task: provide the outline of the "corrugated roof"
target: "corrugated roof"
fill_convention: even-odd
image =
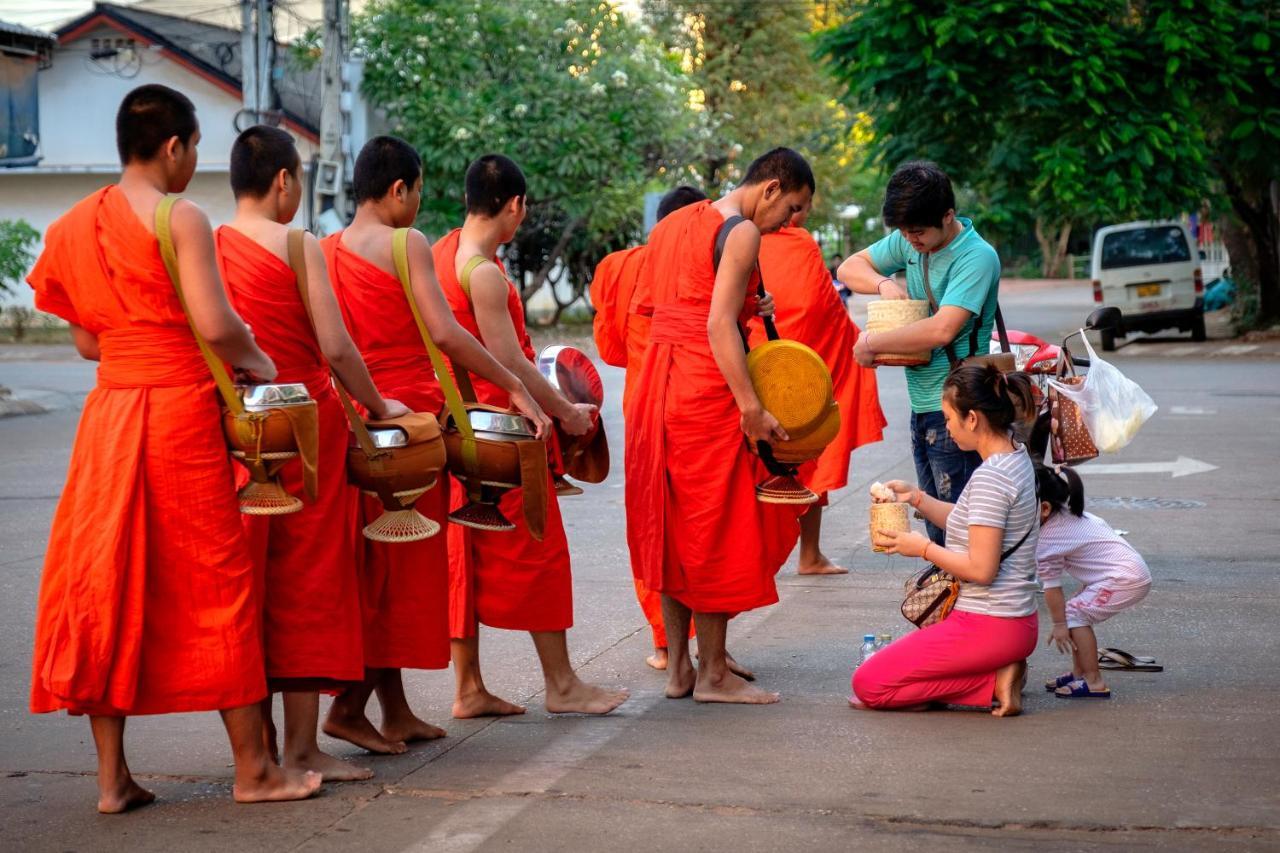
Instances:
[[[204,71],[236,87],[241,88],[241,31],[196,20],[108,3],[97,3],[91,12],[63,26],[57,33],[59,37],[78,29],[98,15],[105,15],[123,26],[137,30],[143,36],[181,54]],[[275,80],[282,109],[288,118],[318,134],[321,108],[319,68],[301,69],[290,59],[288,45],[277,44],[277,67],[283,69],[283,75]]]
[[[56,42],[56,38],[53,34],[21,25],[0,20],[0,33],[29,38],[33,40],[53,43]]]

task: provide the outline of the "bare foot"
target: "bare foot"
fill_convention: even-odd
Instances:
[[[817,560],[810,562],[801,562],[797,568],[797,575],[831,575],[848,574],[848,569],[833,563],[825,555],[819,554]]]
[[[139,786],[129,775],[121,786],[113,786],[113,790],[107,791],[100,790],[100,796],[98,804],[98,812],[102,814],[120,814],[150,804],[155,800],[155,794]]]
[[[344,740],[373,753],[382,754],[400,754],[405,752],[407,747],[403,741],[390,741],[381,734],[363,714],[357,718],[335,715],[331,710],[322,727],[323,732],[332,737]]]
[[[275,765],[267,765],[264,772],[251,780],[245,781],[238,780],[233,786],[233,798],[238,803],[280,802],[306,799],[315,795],[323,782],[320,772],[281,768]]]
[[[756,674],[738,662],[726,651],[725,657],[727,666],[730,671],[746,681],[753,682],[756,680]],[[697,658],[701,664],[700,654]]]
[[[386,720],[380,730],[383,737],[390,741],[407,743],[417,741],[432,740],[445,737],[447,733],[444,729],[426,722],[410,713],[403,719]]]
[[[1022,660],[1007,665],[998,670],[995,677],[994,694],[996,706],[991,712],[993,716],[1006,717],[1020,715],[1022,708],[1022,692],[1026,679],[1026,661]]]
[[[545,706],[548,713],[575,713],[597,715],[609,714],[629,698],[629,691],[625,689],[609,689],[585,683],[575,678],[567,689],[554,689],[548,684]]]
[[[679,699],[687,697],[693,693],[696,680],[696,672],[691,662],[686,659],[683,667],[668,667],[668,679],[664,692],[666,697],[672,699]]]
[[[521,715],[527,711],[524,707],[502,699],[484,690],[475,692],[456,696],[452,709],[452,716],[456,719],[463,719],[479,717]]]
[[[668,650],[664,647],[656,647],[652,655],[648,656],[645,660],[647,665],[656,670],[665,671],[668,665]]]
[[[372,778],[374,774],[373,769],[360,767],[318,750],[303,756],[285,758],[284,768],[306,771],[308,770],[320,773],[323,781],[360,781]]]
[[[780,694],[763,690],[750,684],[732,672],[726,670],[722,678],[714,681],[700,671],[693,692],[694,701],[708,703],[767,704],[779,702]]]

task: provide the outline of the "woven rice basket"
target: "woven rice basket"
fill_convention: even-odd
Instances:
[[[868,304],[868,318],[866,328],[867,333],[891,331],[905,326],[929,316],[929,303],[924,300],[878,300]],[[877,353],[874,360],[877,364],[887,366],[917,366],[927,364],[931,361],[932,351],[899,354],[889,353]]]
[[[878,544],[887,541],[877,535],[878,531],[906,532],[910,530],[910,525],[908,515],[908,505],[904,503],[872,503],[870,507],[870,539],[872,552],[884,553],[888,548]]]

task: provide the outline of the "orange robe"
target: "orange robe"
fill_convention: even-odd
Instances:
[[[638,365],[648,336],[648,317],[631,314],[630,308],[644,262],[646,246],[643,245],[611,253],[603,258],[596,267],[590,284],[590,298],[594,309],[593,334],[599,355],[606,364],[625,368],[633,359]],[[638,341],[639,351],[634,350]]]
[[[859,332],[842,303],[823,260],[820,247],[805,228],[786,227],[775,233],[762,236],[759,259],[764,284],[775,299],[775,323],[781,338],[798,341],[812,348],[821,356],[832,374],[834,395],[841,411],[841,431],[818,459],[801,467],[800,480],[809,488],[825,498],[827,492],[847,486],[850,454],[859,446],[882,440],[886,420],[880,406],[875,371],[858,366],[852,354]],[[751,342],[754,347],[767,339],[762,322],[757,319],[751,323]]]
[[[517,526],[514,531],[484,531],[451,524],[448,531],[451,584],[450,623],[453,638],[475,636],[477,623],[503,629],[531,631],[564,631],[573,625],[572,585],[568,544],[557,499],[549,480],[546,523],[542,542],[532,538],[523,519],[522,489],[511,489],[499,499],[500,512]],[[455,267],[461,229],[455,229],[435,244],[433,254],[438,279],[457,321],[483,343],[470,301],[462,290]],[[533,362],[535,354],[525,326],[523,305],[518,292],[509,281],[507,309],[526,356]],[[471,377],[479,402],[502,407],[511,405],[508,393],[478,376]],[[455,482],[454,507],[465,504],[465,489]]]
[[[626,368],[622,408],[628,409],[630,393],[647,347],[651,322],[651,306],[644,305],[644,313],[633,312],[633,300],[647,301],[639,289],[647,247],[642,245],[608,254],[597,266],[591,282],[590,295],[595,314],[593,326],[593,336],[601,359],[611,365]],[[636,564],[632,561],[632,571],[637,600],[651,629],[655,648],[665,648],[667,643],[662,614],[660,594],[646,585],[636,572]]]
[[[626,416],[627,528],[631,556],[646,586],[671,596],[698,613],[737,613],[777,602],[775,576],[799,536],[798,516],[805,508],[761,503],[755,499],[754,485],[767,476],[763,466],[747,447],[740,429],[740,412],[711,352],[706,328],[714,282],[713,245],[724,219],[708,200],[684,207],[663,219],[650,235],[644,285],[654,305],[650,338]],[[741,321],[754,314],[756,298],[748,295]]]
[[[267,695],[253,570],[242,532],[231,461],[221,427],[221,410],[210,371],[201,356],[161,260],[157,240],[135,214],[121,191],[113,186],[91,194],[49,228],[45,249],[28,278],[36,293],[36,306],[96,334],[101,353],[96,385],[85,400],[64,489],[53,522],[37,606],[31,709],[113,716],[226,709],[255,703]]]
[[[304,500],[304,508],[297,513],[275,516],[242,515],[263,592],[263,633],[267,676],[273,689],[303,689],[309,681],[360,681],[364,676],[361,617],[356,564],[356,517],[358,492],[346,482],[346,461],[349,427],[289,264],[234,228],[223,226],[215,232],[220,273],[237,313],[252,327],[257,342],[278,366],[277,383],[303,383],[317,404],[319,427],[318,498],[313,504],[303,497],[301,465],[296,459],[280,471],[286,489]]]
[[[448,603],[449,583],[446,537],[443,528],[447,523],[448,479],[442,476],[438,484],[417,501],[417,510],[443,526],[440,533],[427,539],[408,543],[377,543],[356,532],[362,551],[360,577],[365,665],[371,668],[443,669],[449,665]],[[343,246],[341,231],[321,241],[330,275],[346,324],[379,390],[387,397],[399,400],[414,411],[439,413],[444,398],[398,278]],[[363,525],[383,512],[378,500],[363,495],[357,527]]]

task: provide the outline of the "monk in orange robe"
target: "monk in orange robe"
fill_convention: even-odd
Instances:
[[[283,764],[320,771],[327,781],[369,779],[374,773],[321,752],[317,740],[319,689],[335,690],[364,680],[361,615],[356,562],[357,491],[347,483],[346,463],[349,435],[348,420],[330,377],[330,370],[376,420],[408,414],[407,406],[381,396],[342,321],[318,241],[308,233],[303,238],[308,303],[303,302],[289,256],[289,226],[299,208],[303,190],[300,157],[290,134],[277,128],[255,125],[239,135],[231,151],[230,179],[237,201],[236,218],[215,232],[220,271],[235,310],[252,326],[257,341],[278,366],[277,382],[304,383],[317,405],[319,425],[318,499],[297,513],[275,516],[244,515],[243,519],[263,587],[263,626],[268,687],[283,692],[285,722]],[[280,472],[288,490],[302,494],[302,464],[296,459]]]
[[[641,284],[647,246],[642,245],[608,254],[596,267],[589,289],[594,310],[593,335],[600,356],[606,363],[627,369],[622,408],[627,409],[634,374],[638,372],[648,343],[652,308]],[[645,662],[654,669],[666,670],[668,654],[660,594],[647,586],[637,573],[633,561],[632,568],[636,596],[653,636],[654,651]],[[665,194],[657,207],[657,223],[676,210],[707,198],[702,190],[683,184]]]
[[[96,386],[86,399],[47,550],[36,617],[31,710],[89,715],[98,758],[99,812],[116,814],[155,799],[133,780],[124,754],[125,719],[134,715],[219,710],[236,759],[233,795],[240,803],[310,797],[321,784],[320,774],[275,766],[263,740],[260,701],[267,694],[253,568],[245,542],[214,383],[162,260],[153,222],[164,195],[184,190],[195,170],[200,132],[191,100],[171,88],[147,84],[128,93],[117,114],[117,141],[124,170],[119,183],[91,193],[49,228],[45,248],[29,277],[38,308],[67,320],[79,354],[99,363]],[[192,324],[244,381],[271,381],[277,370],[228,303],[218,276],[209,221],[198,207],[182,200],[172,208],[172,234]]]
[[[419,412],[440,412],[445,398],[396,272],[392,248],[394,230],[411,227],[418,213],[422,186],[421,157],[405,140],[390,136],[378,136],[365,144],[355,163],[353,187],[358,210],[350,227],[321,241],[330,276],[346,325],[378,388]],[[449,570],[445,533],[410,543],[381,543],[364,539],[360,579],[366,681],[341,693],[332,705],[324,726],[325,732],[375,752],[402,753],[408,741],[441,737],[445,730],[420,720],[409,708],[401,675],[402,668],[443,669],[449,665]],[[550,421],[517,377],[501,365],[454,318],[437,281],[429,243],[419,231],[409,230],[407,256],[413,297],[435,344],[454,361],[509,393],[513,405],[533,419],[541,434],[550,428]],[[415,504],[418,511],[445,527],[448,509],[447,477]],[[376,689],[382,710],[382,727],[377,729],[364,714],[369,697]],[[361,511],[370,518],[381,512],[380,503],[366,496]]]
[[[798,508],[758,502],[753,488],[766,471],[752,451],[757,442],[787,439],[777,420],[761,406],[748,376],[742,340],[743,324],[759,310],[770,312],[771,305],[756,305],[757,263],[761,235],[781,228],[810,201],[815,183],[807,162],[794,151],[780,147],[753,161],[741,185],[717,202],[698,202],[668,216],[650,235],[645,272],[654,311],[650,339],[626,416],[627,528],[631,556],[646,584],[662,592],[669,653],[667,695],[675,699],[692,694],[698,702],[776,703],[779,695],[758,688],[730,670],[725,651],[726,626],[731,615],[777,602],[775,575],[798,537]],[[696,672],[689,655],[687,632],[691,613],[696,620],[700,655]],[[730,228],[718,269],[713,259],[717,236],[730,217],[743,217]]]
[[[820,498],[801,519],[798,574],[844,574],[848,570],[832,563],[820,550],[821,518],[829,492],[847,485],[850,453],[859,446],[881,440],[887,422],[880,407],[875,371],[858,365],[851,354],[860,333],[840,299],[822,257],[820,246],[803,226],[811,208],[807,206],[785,227],[761,239],[759,263],[764,281],[776,303],[775,324],[781,338],[798,341],[816,350],[831,371],[834,395],[841,412],[841,431],[818,459],[801,467],[799,480]],[[751,339],[754,347],[767,339],[762,323],[753,321]]]
[[[546,526],[541,541],[534,539],[523,519],[523,490],[511,489],[502,496],[499,508],[517,527],[512,531],[485,531],[455,525],[449,528],[452,651],[457,687],[452,715],[459,718],[523,713],[524,708],[493,695],[485,686],[480,669],[478,625],[529,631],[542,666],[546,688],[545,707],[551,713],[607,714],[628,698],[626,690],[611,690],[582,682],[572,668],[565,635],[573,620],[570,563],[567,540],[555,492],[549,477]],[[463,225],[437,242],[432,251],[442,287],[455,317],[508,369],[518,376],[544,410],[557,419],[567,435],[582,435],[592,427],[596,407],[572,403],[548,383],[535,366],[535,354],[525,327],[523,301],[497,261],[498,247],[512,240],[525,215],[526,181],[518,165],[508,158],[490,153],[471,164],[465,177],[466,217]],[[504,389],[480,378],[473,382],[478,402],[506,408],[512,402]],[[477,256],[485,260],[470,273],[468,294],[459,281],[465,266]],[[454,502],[460,506],[466,495],[460,485]]]

